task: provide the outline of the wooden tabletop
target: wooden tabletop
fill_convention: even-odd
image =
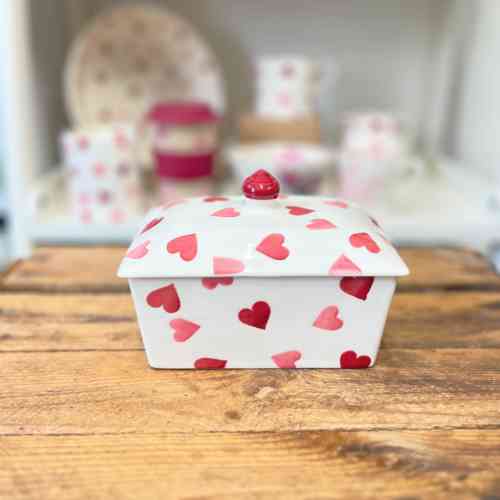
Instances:
[[[174,371],[149,369],[145,359],[126,282],[114,277],[123,248],[104,248],[39,248],[31,260],[16,264],[0,283],[0,498],[137,499],[333,499],[500,498],[500,280],[480,255],[462,249],[407,249],[402,252],[413,274],[401,281],[390,313],[377,366],[368,370],[256,370]]]

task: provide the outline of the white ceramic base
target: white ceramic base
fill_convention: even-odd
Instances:
[[[375,362],[388,310],[397,280],[391,277],[380,277],[375,279],[365,301],[340,289],[341,278],[331,277],[290,278],[245,278],[236,278],[231,285],[218,284],[214,289],[205,288],[200,278],[152,279],[131,279],[130,284],[149,364],[155,368],[194,368],[196,361],[209,359],[208,365],[223,368],[275,368],[279,367],[316,368],[340,368],[342,354],[353,350],[358,356],[369,356],[369,366]],[[271,312],[264,329],[246,324],[239,319],[240,311],[260,301],[268,302]],[[180,308],[171,314],[155,301],[156,307],[147,304],[150,292],[173,284],[180,301]],[[342,326],[334,330],[321,329],[314,325],[322,311],[331,306],[337,307]],[[186,320],[200,327],[188,340],[175,341],[173,326],[179,325],[176,319]],[[335,328],[341,324],[335,319],[327,324]],[[351,353],[344,357],[344,361],[356,359]],[[195,367],[207,367],[203,361]]]

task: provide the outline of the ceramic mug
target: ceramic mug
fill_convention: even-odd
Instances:
[[[93,129],[85,129],[66,131],[61,135],[61,145],[64,162],[67,171],[71,210],[75,218],[81,223],[120,224],[141,213],[141,188],[135,154],[135,128],[131,125],[123,125],[105,126]]]
[[[314,111],[315,102],[322,88],[326,88],[333,81],[335,70],[333,63],[329,61],[312,60],[301,56],[266,56],[258,59],[256,65],[256,113],[263,116],[278,118],[295,118],[310,114]]]

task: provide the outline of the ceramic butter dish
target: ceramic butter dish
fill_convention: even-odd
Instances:
[[[151,211],[122,261],[118,276],[128,278],[149,363],[154,368],[365,368],[375,362],[388,310],[396,285],[396,277],[408,274],[408,269],[375,220],[354,204],[325,197],[279,196],[279,181],[261,169],[244,181],[242,196],[227,197],[219,196],[181,200]]]

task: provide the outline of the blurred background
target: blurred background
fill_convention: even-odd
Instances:
[[[285,192],[333,196],[357,201],[373,213],[396,243],[418,245],[469,245],[500,261],[500,68],[500,3],[495,0],[312,0],[273,0],[250,2],[243,0],[173,0],[143,1],[81,0],[3,0],[0,5],[3,28],[0,34],[0,265],[28,255],[34,244],[128,244],[149,207],[192,196],[239,192],[242,179],[257,168],[267,168],[278,176]]]

